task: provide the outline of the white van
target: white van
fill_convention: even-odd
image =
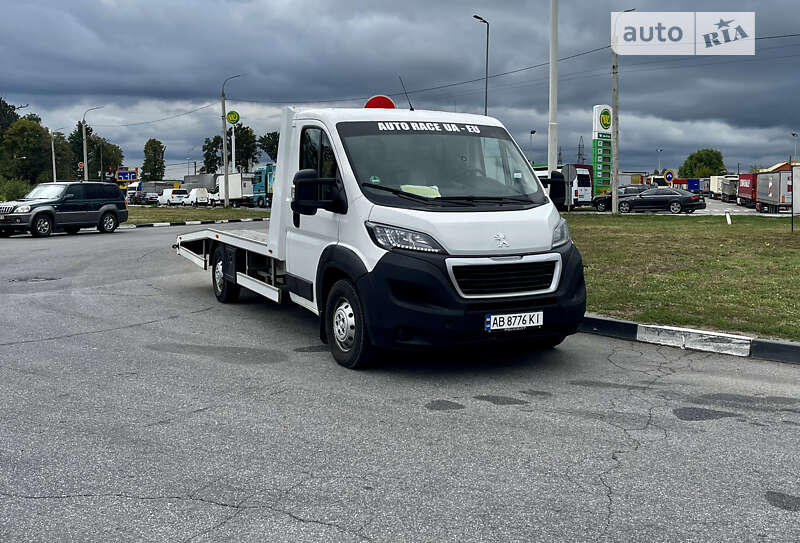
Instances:
[[[532,348],[552,348],[577,330],[585,312],[586,294],[581,256],[571,239],[567,224],[553,205],[517,144],[500,122],[492,117],[435,111],[382,109],[314,109],[298,111],[288,107],[283,114],[271,216],[267,228],[229,231],[210,229],[177,236],[176,252],[211,273],[213,291],[220,302],[235,302],[242,286],[278,303],[286,299],[320,316],[320,338],[329,344],[334,360],[347,368],[362,368],[376,358],[376,348],[412,349],[526,341]]]
[[[181,205],[183,201],[188,195],[188,191],[184,189],[164,189],[158,198],[158,204],[170,206],[173,205]]]
[[[202,206],[206,206],[210,205],[209,194],[206,188],[195,188],[190,190],[188,196],[183,200],[182,204],[185,206],[190,205],[193,207]]]

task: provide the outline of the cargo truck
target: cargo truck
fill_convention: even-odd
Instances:
[[[270,207],[272,198],[275,168],[275,164],[269,164],[255,169],[253,183],[253,201],[257,207]]]
[[[783,210],[792,209],[792,173],[788,171],[781,172],[761,173],[757,174],[757,197],[756,208],[759,212],[768,213],[777,213]]]
[[[228,196],[229,204],[233,207],[238,207],[242,205],[252,205],[253,201],[253,185],[254,175],[251,173],[228,173]],[[223,205],[225,198],[225,178],[224,174],[216,174],[216,190],[211,195],[211,199],[212,205]]]
[[[723,177],[721,184],[721,190],[720,199],[725,202],[735,202],[738,194],[738,182],[739,180],[738,175],[727,175]]]
[[[747,174],[739,174],[739,181],[737,197],[737,204],[741,206],[750,207],[750,208],[755,207],[757,200],[757,174],[749,173]]]
[[[349,368],[362,368],[376,359],[379,348],[412,349],[523,342],[535,349],[552,348],[577,330],[585,312],[586,294],[581,255],[571,240],[569,230],[516,143],[498,120],[485,116],[433,111],[384,109],[284,109],[270,219],[266,229],[226,231],[211,229],[179,235],[174,246],[178,254],[210,272],[213,293],[222,304],[236,301],[242,286],[277,303],[290,301],[320,317],[319,335],[339,364]]]

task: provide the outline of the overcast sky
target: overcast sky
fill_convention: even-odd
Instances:
[[[548,58],[549,0],[472,2],[406,0],[399,2],[340,0],[333,1],[201,0],[28,0],[4,6],[0,27],[0,95],[15,105],[28,103],[48,127],[72,129],[87,107],[104,105],[86,117],[95,130],[123,148],[128,166],[140,166],[144,141],[153,136],[165,142],[167,164],[169,177],[186,173],[186,157],[202,162],[202,140],[219,132],[219,97],[221,81],[231,74],[243,74],[226,87],[229,103],[258,134],[277,129],[281,104],[354,98],[331,105],[361,107],[366,96],[399,92],[398,74],[402,75],[416,108],[482,113],[483,81],[420,92],[413,91],[483,77],[485,26],[471,18],[476,12],[491,22],[490,75],[544,63]],[[721,149],[728,168],[768,165],[786,159],[795,149],[791,131],[800,128],[800,37],[757,40],[755,57],[693,57],[631,56],[621,58],[620,109],[621,167],[625,170],[653,170],[661,147],[663,167],[678,167],[687,154],[703,146]],[[579,136],[584,138],[587,160],[591,160],[591,113],[593,104],[610,103],[610,51],[606,49],[559,63],[559,139],[565,161],[575,161]],[[502,120],[523,148],[529,150],[531,129],[536,129],[531,156],[546,162],[549,69],[545,66],[489,79],[489,114]],[[561,0],[559,11],[559,58],[609,44],[609,13],[634,7],[640,12],[666,9],[660,1]],[[797,0],[743,1],[670,1],[671,11],[756,11],[757,37],[800,32],[800,7]],[[154,123],[122,126],[176,115],[209,104],[213,105],[190,114]]]

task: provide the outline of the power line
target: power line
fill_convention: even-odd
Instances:
[[[135,122],[119,124],[96,124],[92,123],[92,126],[99,127],[125,127],[151,124],[184,116],[210,107],[216,104],[216,102],[212,102],[194,109],[177,114],[153,120],[147,121]]]

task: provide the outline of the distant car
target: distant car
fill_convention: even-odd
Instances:
[[[183,201],[188,195],[188,191],[184,189],[164,189],[158,199],[158,204],[170,206],[173,205],[181,205]]]
[[[652,188],[636,194],[628,194],[620,196],[619,209],[620,213],[628,213],[632,211],[658,211],[667,210],[674,214],[684,213],[692,213],[698,209],[706,209],[705,197],[681,189],[669,188]]]
[[[612,205],[612,195],[610,194],[606,194],[595,196],[592,200],[592,206],[599,212],[603,212],[611,209]],[[628,194],[637,194],[654,187],[652,185],[646,184],[634,184],[630,185],[623,185],[619,187],[618,194],[621,196]]]
[[[159,197],[158,193],[146,193],[145,196],[145,203],[149,205],[159,204],[158,203],[158,199]]]
[[[23,198],[17,201],[0,203],[0,237],[8,237],[17,232],[28,231],[35,237],[49,236],[54,230],[59,228],[70,234],[77,234],[82,227],[96,227],[101,232],[113,232],[119,224],[128,220],[128,210],[124,196],[116,184],[99,182],[57,182],[38,185]]]
[[[127,200],[128,204],[139,205],[146,203],[145,198],[145,193],[140,191],[130,192],[127,195]]]
[[[209,196],[207,189],[203,188],[194,188],[189,192],[188,197],[183,200],[183,206],[190,205],[193,207],[202,206],[206,206],[210,205]]]

